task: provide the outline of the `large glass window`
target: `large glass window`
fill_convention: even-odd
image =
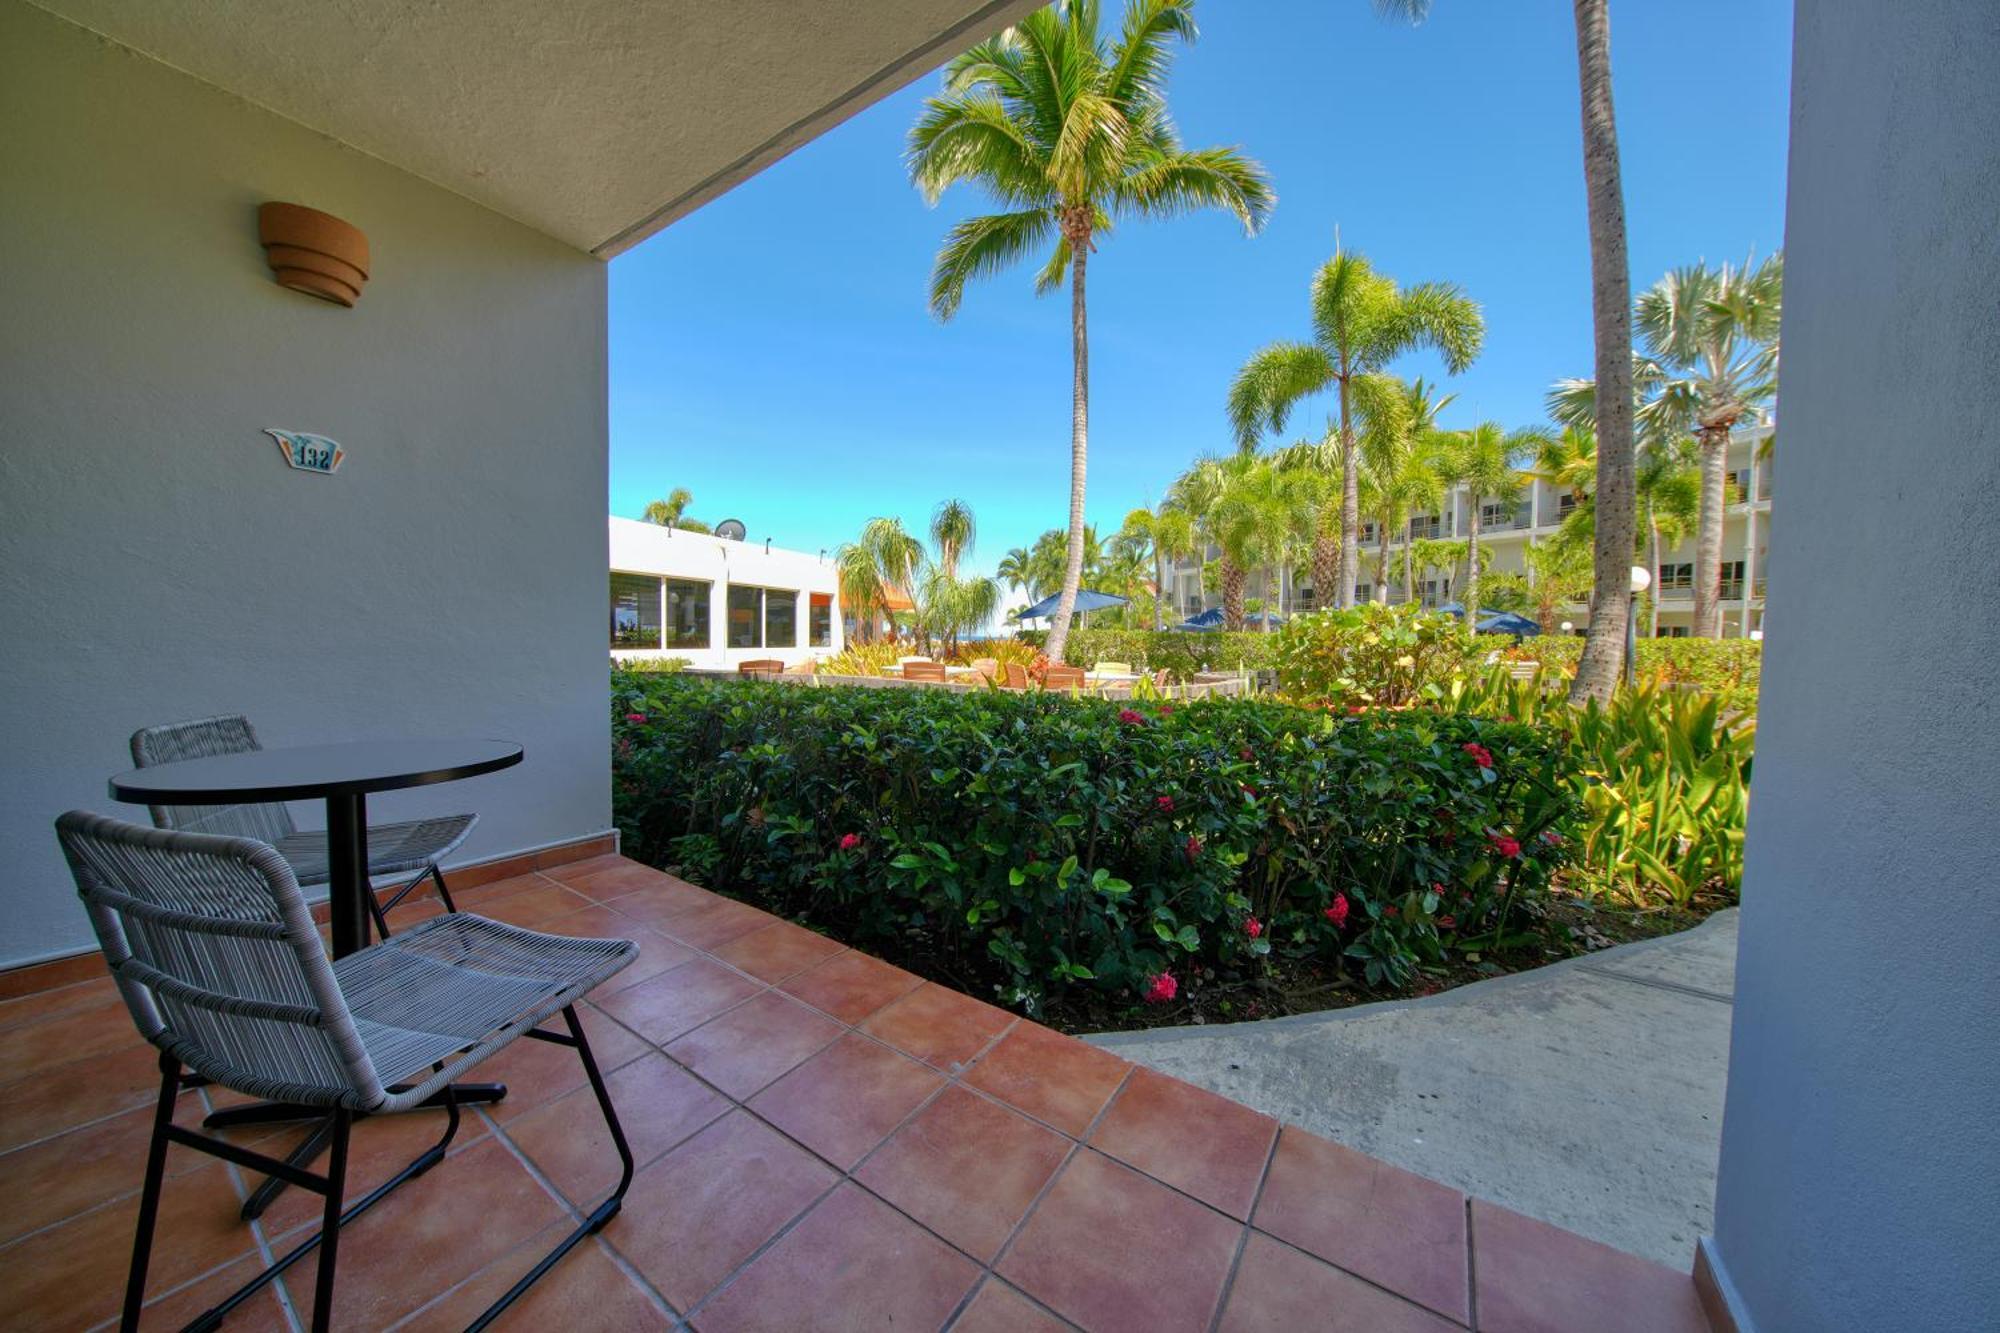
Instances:
[[[610,646],[614,649],[656,649],[662,646],[660,581],[653,577],[614,573],[610,577]]]
[[[666,601],[666,647],[677,649],[704,649],[710,646],[710,587],[709,583],[669,579],[665,581]]]
[[[815,648],[830,648],[832,644],[832,594],[812,593],[810,597],[809,610],[809,645]]]
[[[754,587],[731,586],[728,593],[728,648],[757,648],[762,646],[762,590]]]
[[[764,594],[765,601],[764,624],[764,646],[768,648],[797,648],[797,592],[788,590],[766,590]]]

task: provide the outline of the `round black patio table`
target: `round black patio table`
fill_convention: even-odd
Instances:
[[[229,805],[313,799],[324,800],[329,854],[329,898],[333,956],[338,959],[368,946],[367,795],[469,778],[517,765],[524,757],[520,744],[489,739],[354,742],[260,750],[187,760],[131,770],[110,779],[110,795],[120,802],[165,805]],[[213,1112],[204,1123],[210,1127],[324,1117],[324,1108],[279,1102],[260,1102]],[[459,1104],[499,1101],[506,1094],[504,1084],[460,1084],[452,1092]],[[257,1217],[284,1183],[270,1177],[243,1207],[246,1219]],[[316,1129],[289,1158],[296,1165],[311,1161],[324,1146],[327,1135]]]

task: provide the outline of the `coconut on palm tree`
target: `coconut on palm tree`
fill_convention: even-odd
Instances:
[[[708,524],[685,513],[693,498],[690,489],[678,487],[672,490],[667,497],[649,502],[641,514],[642,521],[695,533],[707,533],[711,531]]]
[[[1593,551],[1593,588],[1587,638],[1570,694],[1571,702],[1608,698],[1617,684],[1623,653],[1629,598],[1629,553],[1636,531],[1635,462],[1629,351],[1632,345],[1630,278],[1620,161],[1612,94],[1608,0],[1572,0],[1579,72],[1584,174],[1591,253],[1595,376],[1609,391],[1597,405],[1594,425],[1601,452],[1599,498],[1602,513]],[[1429,14],[1433,0],[1374,0],[1377,12],[1420,22]]]
[[[1228,393],[1228,412],[1241,448],[1251,449],[1265,429],[1279,430],[1300,400],[1330,390],[1337,394],[1342,491],[1336,561],[1332,533],[1322,526],[1314,559],[1316,591],[1324,602],[1323,577],[1331,573],[1337,607],[1352,606],[1358,571],[1359,478],[1356,466],[1355,393],[1357,380],[1383,370],[1394,359],[1421,346],[1438,350],[1452,374],[1467,368],[1480,351],[1484,328],[1479,306],[1452,284],[1428,283],[1404,289],[1374,269],[1360,253],[1341,250],[1319,268],[1311,286],[1311,341],[1274,342],[1254,354],[1238,373]]]
[[[1008,211],[970,218],[953,227],[935,261],[929,302],[937,317],[948,320],[960,305],[966,284],[1050,247],[1035,279],[1038,291],[1050,291],[1069,279],[1073,362],[1071,456],[1066,563],[1046,653],[1061,661],[1083,565],[1088,416],[1087,264],[1098,243],[1121,217],[1166,217],[1206,207],[1227,210],[1254,234],[1276,199],[1263,168],[1233,148],[1186,149],[1166,109],[1165,84],[1174,42],[1191,42],[1196,34],[1191,0],[1131,0],[1115,41],[1101,35],[1097,0],[1060,0],[950,62],[942,95],[929,99],[907,142],[912,180],[933,204],[953,183],[979,184]]]

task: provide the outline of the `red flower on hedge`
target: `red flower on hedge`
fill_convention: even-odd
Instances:
[[[1358,703],[1348,705],[1347,711],[1351,715],[1360,715],[1366,711],[1366,706]]]
[[[1400,917],[1400,908],[1395,905],[1390,905],[1383,908],[1383,915],[1391,919]]]
[[[1495,851],[1505,858],[1515,858],[1519,856],[1521,850],[1520,843],[1513,837],[1502,834],[1490,834],[1488,840]]]
[[[1544,831],[1540,836],[1543,842],[1552,847],[1560,847],[1564,845],[1566,839],[1558,832],[1552,829]]]
[[[1476,742],[1468,742],[1461,747],[1462,751],[1468,754],[1481,769],[1493,769],[1494,761],[1490,752],[1487,748]]]
[[[642,724],[647,721],[647,717],[644,713],[633,712],[626,715],[625,720],[631,724]]]
[[[1325,918],[1337,929],[1342,928],[1348,918],[1350,905],[1344,894],[1336,894],[1332,902],[1324,911]]]
[[[1163,1004],[1171,1001],[1177,996],[1178,982],[1170,972],[1163,972],[1150,979],[1148,986],[1142,997],[1146,1002],[1152,1004]]]
[[[839,849],[843,852],[851,851],[860,845],[862,839],[858,834],[851,832],[843,835],[839,841]]]
[[[1250,762],[1254,756],[1253,751],[1246,747],[1239,750],[1239,759],[1243,762]]]
[[[1247,937],[1253,940],[1258,939],[1263,934],[1263,927],[1260,921],[1253,916],[1244,921],[1244,931]]]
[[[1175,809],[1174,798],[1170,795],[1162,795],[1156,798],[1156,806],[1163,813],[1172,813]]]
[[[1198,836],[1191,835],[1187,838],[1184,848],[1188,860],[1192,862],[1199,858],[1204,847]]]
[[[1165,716],[1173,714],[1176,710],[1172,704],[1161,704],[1158,710],[1161,715]]]
[[[1258,795],[1258,790],[1255,786],[1245,783],[1240,783],[1239,786],[1244,793],[1253,798]]]
[[[1455,929],[1457,924],[1454,916],[1446,914],[1437,917],[1437,924],[1440,928],[1448,930]]]
[[[1143,725],[1147,722],[1143,715],[1132,709],[1123,709],[1118,715],[1118,720],[1122,723],[1130,725]]]

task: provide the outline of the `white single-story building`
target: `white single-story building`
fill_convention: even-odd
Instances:
[[[841,652],[844,639],[832,557],[705,533],[696,533],[614,516],[609,519],[609,650],[615,658],[680,657],[697,667],[727,668],[748,660],[779,659],[790,665]]]

